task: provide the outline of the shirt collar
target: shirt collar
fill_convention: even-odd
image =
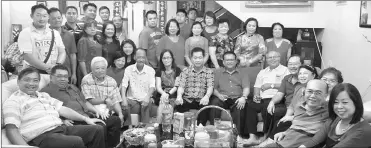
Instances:
[[[279,64],[276,68],[272,69],[268,66],[267,69],[269,71],[278,70],[281,66],[281,64]]]
[[[31,32],[38,32],[38,30],[34,27],[33,23],[31,23],[31,27],[29,28],[31,28]],[[48,27],[51,25],[46,24],[46,27],[43,33],[45,33],[50,31],[52,30]]]
[[[227,71],[227,69],[223,67],[222,71],[225,73],[232,74],[236,72],[239,73],[241,71],[237,68],[235,68],[234,71],[231,72],[231,73]]]
[[[19,94],[22,95],[27,96],[31,98],[34,98],[32,96],[27,94],[20,90],[19,89]],[[37,90],[36,93],[37,98],[39,98],[41,96],[39,92]]]
[[[66,22],[64,26],[65,26],[64,29],[69,30],[75,30],[70,26],[68,26],[70,25]],[[78,26],[76,22],[75,26],[76,24],[76,30],[82,30],[82,29],[79,25]]]
[[[194,69],[194,66],[192,66],[190,67],[192,71],[198,73],[205,72],[206,72],[206,67],[204,66],[203,65],[202,69],[198,72]]]
[[[144,64],[142,71],[139,71],[137,67],[137,63],[135,63],[133,70],[135,72],[139,73],[140,74],[148,72],[147,71],[146,67],[147,68],[146,66],[148,65]]]
[[[313,111],[308,111],[305,107],[306,103],[305,99],[302,103],[301,102],[299,107],[303,109],[304,111],[305,109],[305,112],[309,115],[313,115],[318,113],[321,112],[326,109],[326,104],[325,103],[327,102],[323,102],[319,108],[317,110]]]

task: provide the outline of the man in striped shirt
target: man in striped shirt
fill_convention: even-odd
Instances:
[[[28,145],[37,146],[41,148],[54,148],[52,147],[69,148],[73,147],[78,148],[104,148],[105,146],[103,126],[95,125],[95,122],[104,122],[98,119],[92,119],[84,116],[67,107],[64,107],[62,102],[49,96],[49,94],[37,91],[39,85],[40,77],[39,71],[33,68],[26,68],[20,72],[18,79],[19,90],[15,92],[5,101],[3,106],[4,122],[7,137],[12,144],[19,145]],[[60,115],[68,119],[79,121],[85,121],[88,125],[64,126],[60,118]]]
[[[78,42],[82,35],[82,27],[78,25],[77,26],[78,18],[78,9],[76,7],[72,6],[68,6],[66,9],[66,18],[67,20],[64,26],[62,26],[62,28],[69,31],[74,34],[76,44],[76,46]]]

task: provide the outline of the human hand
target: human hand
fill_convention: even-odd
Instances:
[[[163,93],[160,98],[160,103],[168,103],[169,102],[168,97],[169,99],[169,94],[167,93]]]
[[[206,96],[205,96],[199,101],[201,102],[198,104],[203,105],[205,106],[208,105],[209,101],[209,98]]]
[[[77,78],[76,74],[72,74],[71,77],[71,84],[76,84],[77,82]]]
[[[281,132],[274,135],[274,141],[278,142],[282,140],[283,140],[283,139],[285,136],[285,132]]]
[[[63,120],[63,124],[65,124],[67,126],[73,126],[74,121],[67,119],[65,120]]]
[[[104,124],[105,125],[106,125],[105,122],[99,119],[95,118],[89,118],[85,117],[85,122],[90,125],[96,125],[97,122],[100,122]]]
[[[124,120],[124,116],[121,112],[118,116],[120,118],[121,124],[121,128],[123,126]]]
[[[292,121],[293,120],[293,116],[285,116],[279,120],[277,124],[277,125],[281,123],[282,122]]]
[[[271,84],[267,83],[263,84],[261,87],[261,91],[265,91],[266,90],[271,89]]]
[[[245,97],[241,97],[237,100],[236,101],[235,103],[237,103],[237,109],[243,110],[242,109],[244,108],[246,101]]]
[[[218,97],[220,100],[224,102],[224,101],[228,99],[228,96],[223,94],[220,94]]]
[[[56,65],[48,64],[47,63],[45,71],[49,74],[51,74],[51,69]]]
[[[219,69],[220,67],[217,63],[215,66],[215,69]]]
[[[183,105],[183,99],[181,97],[177,97],[175,101],[175,104],[178,105]]]
[[[126,100],[125,98],[125,100],[121,102],[121,107],[123,110],[127,110],[128,108],[128,104]]]
[[[105,101],[104,101],[106,105],[110,107],[113,106],[113,101],[110,99],[105,99]]]
[[[273,101],[270,101],[267,108],[267,112],[272,115],[273,115],[275,109],[275,105]]]
[[[109,116],[109,114],[105,112],[97,111],[96,113],[96,117],[99,118],[104,119],[102,120],[106,120]]]

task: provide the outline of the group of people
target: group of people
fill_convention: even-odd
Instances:
[[[77,18],[77,8],[69,5],[66,9],[67,23],[62,27],[62,12],[56,8],[47,8],[43,5],[36,5],[31,8],[32,25],[21,32],[18,38],[17,45],[24,59],[24,69],[20,72],[16,81],[19,89],[6,99],[3,106],[4,124],[10,143],[21,145],[34,145],[42,148],[55,147],[84,147],[95,148],[114,147],[120,142],[120,131],[127,129],[131,123],[130,114],[138,114],[141,122],[148,123],[151,117],[151,105],[172,105],[175,112],[183,113],[193,109],[198,109],[210,105],[214,105],[229,109],[241,137],[249,137],[243,142],[247,145],[259,145],[263,139],[270,138],[276,140],[269,147],[314,147],[324,145],[328,147],[370,147],[371,143],[367,139],[371,134],[371,128],[368,122],[370,118],[364,114],[361,96],[355,86],[343,82],[342,73],[333,67],[326,68],[318,76],[317,69],[310,65],[302,64],[301,56],[291,55],[292,42],[282,37],[284,26],[278,22],[272,25],[272,38],[265,39],[257,33],[259,26],[256,18],[248,18],[244,24],[244,33],[235,40],[228,36],[230,24],[228,19],[217,19],[212,12],[206,12],[202,23],[196,20],[197,9],[191,9],[187,12],[180,8],[176,13],[176,19],[171,19],[167,22],[164,35],[157,26],[157,12],[152,10],[146,12],[147,25],[140,34],[138,48],[134,42],[122,34],[122,17],[115,17],[109,22],[109,9],[103,6],[99,10],[104,22],[100,23],[95,21],[97,7],[93,2],[83,6],[84,16],[80,22]],[[197,124],[214,124],[214,118],[220,118],[222,112],[213,109],[199,113]],[[259,112],[264,121],[263,138],[256,136]]]

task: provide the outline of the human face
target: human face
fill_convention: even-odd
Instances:
[[[298,57],[293,57],[289,59],[288,64],[288,68],[290,73],[293,74],[297,74],[300,66],[301,65],[300,60]]]
[[[277,38],[281,38],[283,33],[283,30],[280,25],[275,25],[273,29],[273,37]]]
[[[105,29],[105,35],[108,37],[113,37],[113,36],[115,32],[115,30],[114,25],[110,24],[107,24],[106,28]]]
[[[122,21],[121,17],[114,17],[113,19],[113,23],[116,27],[117,28],[122,28],[123,23],[123,19]]]
[[[298,76],[298,80],[301,84],[305,84],[309,81],[315,78],[314,77],[314,76],[312,72],[304,68],[302,68],[300,69],[299,70]]]
[[[212,17],[208,16],[206,16],[205,19],[206,26],[210,26],[214,24],[214,19]]]
[[[103,21],[108,21],[110,16],[110,11],[109,13],[108,9],[104,9],[100,11],[99,14],[99,15]]]
[[[148,14],[147,17],[147,22],[149,27],[156,27],[157,25],[157,15],[155,14]]]
[[[100,62],[96,62],[92,67],[92,73],[95,77],[99,78],[103,78],[106,74],[107,66],[105,63],[106,62],[101,61]]]
[[[194,36],[198,36],[201,35],[201,34],[203,30],[201,25],[199,24],[195,24],[197,25],[193,25],[192,30],[192,32]]]
[[[228,69],[233,69],[235,68],[237,63],[236,58],[233,54],[228,54],[224,56],[224,58],[223,62],[224,66]]]
[[[280,55],[274,52],[271,52],[267,54],[267,58],[266,61],[267,59],[267,64],[272,68],[273,68],[277,67],[280,63]]]
[[[115,60],[114,63],[116,67],[116,68],[120,69],[124,67],[125,65],[125,61],[126,63],[125,59],[126,61],[125,57],[121,57],[121,58]]]
[[[195,52],[194,54],[193,52],[192,59],[192,63],[193,63],[195,67],[202,67],[204,63],[203,60],[204,56],[203,56],[202,52]]]
[[[219,33],[223,34],[227,34],[229,30],[229,26],[228,23],[225,22],[220,24],[219,25],[218,29]]]
[[[95,19],[96,17],[96,12],[97,12],[96,8],[92,6],[88,6],[85,12],[84,13],[85,16],[91,19]]]
[[[328,86],[328,92],[331,92],[334,87],[334,86],[338,84],[338,81],[335,75],[336,74],[331,73],[327,73],[323,75],[321,79],[322,80],[326,82]]]
[[[256,32],[257,26],[257,22],[255,21],[249,21],[246,25],[246,29],[247,33],[252,34],[254,34]]]
[[[68,71],[60,69],[57,69],[55,73],[56,74],[51,75],[51,81],[54,85],[55,84],[60,88],[66,88],[68,84],[69,80],[67,79],[69,78]]]
[[[310,81],[309,81],[305,90],[304,95],[305,100],[308,106],[309,107],[313,108],[321,106],[325,101],[326,95],[327,97],[326,88],[326,83],[320,80],[312,80]]]
[[[172,35],[176,35],[176,33],[177,33],[179,29],[175,22],[170,22],[169,29],[169,34]]]
[[[61,15],[61,14],[57,11],[55,12],[50,13],[49,18],[49,23],[51,28],[60,28],[62,24],[63,19]]]
[[[193,11],[189,11],[188,16],[189,19],[191,20],[195,20],[197,16],[196,11],[192,10]]]
[[[76,10],[72,8],[69,8],[68,10],[67,8],[66,15],[67,22],[72,23],[78,22],[77,21],[77,19],[78,15]]]
[[[125,45],[124,43],[123,50],[126,55],[131,55],[133,52],[133,47],[130,43],[126,43]]]
[[[313,66],[312,65],[312,60],[303,60],[303,65]]]
[[[38,8],[38,10],[37,8],[32,16],[31,16],[33,20],[33,24],[35,28],[42,28],[46,27],[47,21],[48,23],[49,16],[48,12],[44,9],[42,8]]]
[[[137,66],[144,66],[146,59],[146,55],[145,51],[141,50],[139,50],[136,52],[135,59],[136,57]]]
[[[90,36],[94,36],[96,33],[96,26],[92,25],[93,26],[88,26],[90,27],[85,28],[85,32]]]
[[[184,13],[180,12],[179,11],[176,15],[176,20],[177,20],[179,24],[181,24],[185,23],[185,21],[186,17]]]
[[[350,99],[349,95],[346,91],[342,91],[344,92],[339,93],[335,100],[333,108],[334,108],[334,111],[337,116],[342,119],[346,119],[350,120],[352,119],[355,112],[355,107],[354,102]]]
[[[171,67],[172,66],[172,62],[173,60],[171,54],[169,52],[165,52],[163,55],[162,59],[161,59],[165,67]]]
[[[30,73],[26,75],[25,75],[19,80],[17,82],[20,90],[25,93],[29,95],[35,94],[37,90],[39,87],[40,78],[37,73],[33,72],[35,73]]]

